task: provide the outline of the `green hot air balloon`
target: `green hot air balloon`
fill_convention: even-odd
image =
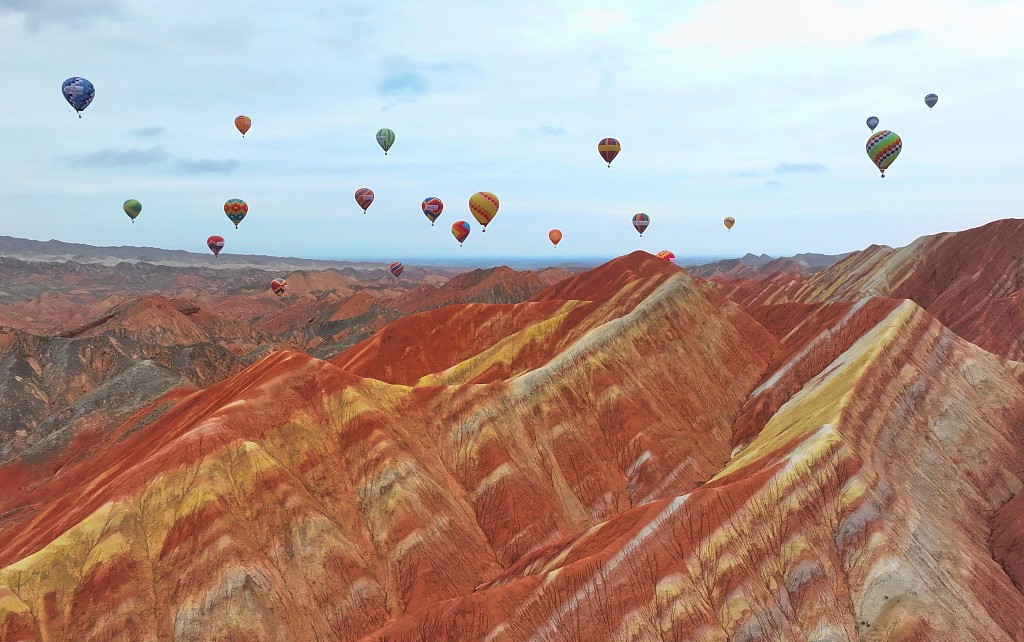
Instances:
[[[383,128],[378,131],[376,135],[376,140],[387,156],[387,151],[391,148],[395,141],[395,134],[391,129]]]
[[[137,199],[129,199],[124,202],[123,207],[124,212],[131,218],[133,223],[136,218],[141,214],[142,208],[142,204]]]
[[[881,172],[881,178],[885,177],[884,172],[898,156],[902,148],[902,142],[899,136],[893,132],[886,130],[882,130],[871,135],[867,141],[866,146],[866,151],[869,157]]]

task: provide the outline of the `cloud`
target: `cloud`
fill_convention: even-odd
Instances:
[[[392,101],[384,107],[385,112],[399,103],[411,103],[429,94],[435,89],[434,84],[438,78],[449,82],[459,74],[480,71],[477,67],[470,63],[459,61],[428,63],[419,62],[403,56],[390,56],[381,60],[383,75],[377,86],[378,93]]]
[[[11,14],[23,16],[27,30],[34,33],[51,24],[61,24],[67,27],[90,27],[100,19],[120,19],[123,15],[123,8],[114,0],[0,0],[0,15]]]
[[[893,45],[909,43],[921,37],[922,33],[919,29],[903,29],[887,33],[871,38],[868,42],[869,45]]]
[[[190,174],[219,173],[228,173],[234,170],[240,164],[236,159],[226,159],[222,160],[206,159],[193,160],[189,159],[181,159],[177,162],[179,169]]]
[[[825,171],[827,167],[822,164],[811,162],[806,162],[802,163],[782,163],[776,166],[774,173],[779,174],[819,173]]]
[[[161,126],[148,126],[131,131],[130,134],[134,136],[143,137],[153,137],[158,136],[166,131],[166,128]]]
[[[171,157],[162,146],[155,146],[149,149],[131,149],[123,150],[107,148],[88,154],[61,157],[69,167],[119,167],[159,163]]]

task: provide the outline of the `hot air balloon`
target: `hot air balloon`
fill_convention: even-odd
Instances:
[[[91,82],[84,78],[80,77],[72,77],[65,80],[62,84],[62,92],[66,100],[78,113],[78,117],[81,118],[81,112],[89,106],[95,95],[95,89]]]
[[[383,149],[386,156],[388,151],[395,142],[395,134],[391,129],[383,128],[376,133],[376,139],[381,148]]]
[[[362,208],[365,214],[367,209],[372,203],[374,199],[374,192],[368,188],[358,188],[355,193],[355,199],[358,205]]]
[[[285,292],[287,285],[286,280],[282,278],[276,278],[270,282],[270,289],[278,296],[282,296]]]
[[[938,95],[931,93],[925,96],[924,100],[926,104],[930,109],[934,107],[938,100]]]
[[[215,257],[218,255],[223,248],[225,243],[224,239],[220,236],[215,235],[208,237],[207,241],[207,245],[212,252],[214,253]]]
[[[390,264],[389,269],[394,276],[397,277],[404,271],[404,265],[400,262],[397,261]]]
[[[236,127],[243,137],[251,127],[251,119],[244,115],[240,115],[235,118],[234,123]]]
[[[609,168],[611,163],[619,152],[621,148],[619,141],[613,138],[604,138],[599,142],[598,149],[600,155],[607,163]]]
[[[644,213],[637,213],[632,220],[633,227],[640,233],[641,238],[646,228],[649,226],[650,220],[649,216]]]
[[[465,221],[457,221],[452,226],[451,231],[453,235],[459,242],[461,246],[468,236],[471,229],[469,224]]]
[[[881,173],[881,178],[885,177],[884,172],[898,156],[902,147],[902,142],[899,136],[893,132],[886,130],[872,134],[867,141],[866,146],[866,150],[869,157],[872,161],[879,169]]]
[[[673,252],[666,250],[662,250],[656,254],[657,257],[662,259],[670,263],[674,263],[676,258],[675,254]]]
[[[873,132],[879,123],[879,118],[872,116],[866,119],[866,123],[870,130]]]
[[[732,217],[725,217],[724,220],[724,224],[727,229],[731,230],[735,223],[735,219]]]
[[[245,217],[248,211],[248,207],[245,201],[236,198],[234,199],[230,199],[224,203],[224,212],[235,226],[236,230],[239,224]]]
[[[430,221],[432,226],[443,210],[443,203],[438,197],[429,197],[424,199],[421,205],[421,208],[423,212]]]
[[[482,226],[484,233],[489,222],[495,217],[499,207],[499,200],[493,193],[487,192],[478,192],[469,199],[469,208],[474,217]]]
[[[557,229],[550,230],[548,235],[550,240],[556,247],[562,238],[562,232]]]
[[[138,200],[132,199],[124,201],[123,208],[124,212],[131,218],[132,222],[141,214],[142,209],[142,205]]]

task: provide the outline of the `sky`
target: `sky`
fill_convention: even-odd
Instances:
[[[203,251],[209,234],[225,236],[225,252],[361,260],[614,257],[638,249],[688,256],[790,255],[801,252],[841,253],[877,243],[900,247],[923,235],[974,227],[999,218],[1024,218],[1022,99],[1024,95],[1024,2],[965,0],[814,0],[679,2],[671,0],[436,2],[405,0],[282,3],[257,1],[0,0],[0,235],[114,246],[146,246]],[[865,153],[871,115],[903,139],[903,151],[882,180]],[[62,81],[81,75],[96,85],[96,98],[79,119],[60,93]],[[476,191],[492,191],[500,200],[500,211],[484,233],[468,211],[468,198]],[[229,198],[244,198],[250,212],[236,231],[222,211]],[[597,153],[597,142],[615,136],[623,148],[609,169]],[[427,196],[441,197],[445,209],[433,228],[419,208]],[[397,140],[386,157],[374,138],[381,127],[393,129]],[[449,232],[456,219],[469,221],[472,232],[462,248]],[[359,187],[371,187],[377,198],[364,214],[352,196]],[[142,201],[144,211],[133,225],[120,207],[129,197]],[[652,223],[641,239],[630,224],[634,213],[647,212]],[[232,123],[240,113],[253,119],[244,139]],[[553,227],[564,233],[557,248],[546,237]],[[933,111],[923,103],[928,92],[940,96]],[[726,215],[737,219],[731,232],[721,224]]]

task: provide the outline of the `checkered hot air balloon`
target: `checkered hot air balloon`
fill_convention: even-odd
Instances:
[[[84,78],[80,77],[72,77],[65,80],[62,84],[62,93],[66,100],[78,113],[78,117],[81,118],[81,112],[89,106],[94,98],[95,94],[95,89],[91,82]]]
[[[390,264],[389,269],[394,276],[397,277],[404,271],[404,265],[400,262],[397,261]]]
[[[465,221],[457,221],[452,226],[451,230],[453,235],[459,242],[461,246],[470,233],[470,225]]]
[[[430,220],[432,226],[443,210],[443,202],[438,197],[429,197],[424,199],[421,205],[421,208],[426,217]]]
[[[646,228],[649,226],[650,220],[649,216],[644,213],[638,213],[633,216],[632,221],[633,226],[639,233],[641,237]]]
[[[902,142],[899,136],[893,132],[886,130],[872,134],[867,141],[866,146],[866,151],[869,157],[881,172],[881,178],[885,177],[884,172],[898,156],[902,147]]]
[[[286,280],[282,278],[276,278],[271,281],[270,288],[278,297],[282,296],[285,292],[287,285]]]
[[[224,212],[237,229],[239,224],[245,217],[248,211],[248,207],[245,201],[235,198],[225,202],[224,207]]]
[[[604,138],[599,142],[598,149],[600,155],[607,163],[609,168],[611,163],[620,151],[621,147],[619,141],[613,138]]]
[[[208,237],[207,241],[207,245],[210,250],[214,253],[215,257],[220,253],[224,246],[225,240],[220,236],[215,235]]]
[[[364,213],[372,203],[374,199],[374,192],[368,188],[361,188],[356,190],[355,195],[355,199],[358,205],[363,209]]]
[[[499,207],[499,200],[493,193],[487,192],[478,192],[469,199],[469,208],[474,217],[482,226],[485,233],[486,227],[489,223],[497,214]]]

